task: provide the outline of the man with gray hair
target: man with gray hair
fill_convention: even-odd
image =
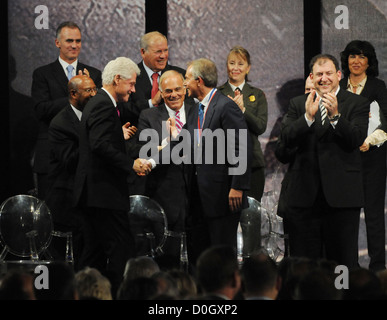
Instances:
[[[188,92],[189,97],[196,98],[199,102],[188,116],[186,126],[191,138],[192,169],[190,177],[190,200],[191,206],[187,225],[188,247],[191,261],[194,261],[201,252],[212,245],[230,245],[236,248],[236,233],[240,215],[242,209],[248,206],[246,192],[249,188],[251,167],[251,141],[247,132],[247,125],[242,112],[235,102],[217,91],[217,69],[215,63],[211,60],[203,58],[189,62],[185,77],[184,85]],[[215,135],[223,136],[223,139],[213,139]]]
[[[168,63],[169,51],[167,37],[160,32],[154,31],[143,35],[140,42],[140,51],[142,60],[138,65],[141,72],[137,80],[136,91],[130,98],[128,120],[133,125],[137,125],[138,118],[142,110],[155,107],[162,103],[162,97],[158,87],[161,75],[168,70],[176,70],[184,76],[185,70],[176,66],[169,65]]]
[[[173,66],[168,63],[169,54],[168,41],[165,35],[157,31],[145,33],[141,38],[140,43],[140,52],[142,60],[138,65],[140,70],[140,74],[137,79],[136,88],[136,92],[131,95],[129,102],[119,106],[122,111],[122,118],[123,122],[129,122],[134,126],[138,126],[139,118],[141,111],[159,106],[163,104],[161,93],[159,89],[160,76],[166,71],[170,70],[174,70],[180,73],[184,76],[185,70],[176,66]],[[130,186],[131,194],[144,194],[145,190],[144,179],[139,179],[136,175],[131,174],[128,181]],[[135,144],[133,138],[129,143],[129,145]],[[131,147],[135,149],[132,145]]]
[[[79,164],[77,170],[74,189],[75,203],[82,208],[86,223],[90,228],[86,237],[84,262],[85,266],[95,267],[111,281],[113,297],[115,295],[122,278],[126,262],[134,253],[134,240],[131,234],[128,217],[128,212],[130,205],[127,181],[127,175],[133,170],[140,175],[145,175],[150,172],[151,165],[147,160],[135,159],[127,153],[117,103],[122,102],[127,102],[131,93],[135,91],[136,78],[140,71],[137,66],[130,58],[120,57],[109,62],[105,67],[102,74],[103,87],[86,105],[83,112],[80,126],[79,155]]]

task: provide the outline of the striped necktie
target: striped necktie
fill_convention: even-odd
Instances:
[[[320,99],[319,106],[321,114],[321,119],[322,125],[324,125],[327,114],[327,112],[325,106],[324,107],[322,99]]]
[[[183,124],[180,118],[180,111],[177,111],[175,114],[176,126],[178,133],[180,133],[183,126]]]

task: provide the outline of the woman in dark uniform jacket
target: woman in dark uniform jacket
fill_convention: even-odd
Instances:
[[[236,46],[231,49],[227,58],[227,65],[228,81],[217,89],[221,92],[234,100],[243,112],[252,139],[253,153],[251,183],[250,189],[247,195],[260,201],[263,194],[265,183],[264,161],[262,149],[258,137],[265,132],[267,126],[268,112],[267,102],[265,94],[261,89],[251,86],[248,82],[248,75],[251,65],[249,52],[244,47]]]

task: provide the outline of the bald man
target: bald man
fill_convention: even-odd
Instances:
[[[72,207],[73,188],[75,172],[78,164],[79,146],[79,126],[83,109],[88,101],[96,94],[97,90],[95,83],[89,76],[83,75],[76,75],[68,83],[68,103],[65,108],[56,115],[51,122],[49,128],[50,163],[49,170],[49,188],[45,200],[52,214],[54,226],[54,231],[73,232],[73,240],[75,267],[77,268],[82,246],[81,233],[81,217],[76,208]],[[63,259],[65,252],[60,240],[53,238],[51,252],[55,259]]]

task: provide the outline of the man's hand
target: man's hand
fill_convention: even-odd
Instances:
[[[151,100],[151,102],[153,105],[154,106],[159,105],[161,103],[162,99],[162,98],[161,94],[160,89],[156,94]]]
[[[333,93],[328,93],[323,96],[323,104],[325,107],[327,111],[328,116],[331,117],[332,117],[338,114],[338,104],[336,95]]]
[[[122,127],[124,138],[125,140],[129,140],[132,136],[133,137],[137,130],[138,129],[134,126],[130,126],[130,122],[126,122]]]
[[[175,118],[171,117],[166,121],[167,131],[169,133],[169,137],[173,137],[171,138],[174,139],[178,136],[178,131],[177,131]],[[170,141],[169,138],[168,141]]]
[[[149,161],[144,159],[139,158],[135,160],[133,166],[133,170],[140,176],[144,176],[150,173],[151,171],[152,166],[150,162]]]
[[[83,71],[81,70],[80,69],[78,74],[81,75],[85,75],[89,77],[90,77],[89,71],[88,71],[85,67]]]
[[[234,211],[239,211],[242,205],[242,200],[243,192],[242,190],[238,190],[231,188],[229,194],[229,206],[231,211],[236,212]]]
[[[306,100],[305,104],[305,108],[306,116],[308,120],[313,121],[315,117],[315,115],[319,109],[319,99],[314,99],[316,95],[316,91],[312,89],[311,93],[309,95]]]

